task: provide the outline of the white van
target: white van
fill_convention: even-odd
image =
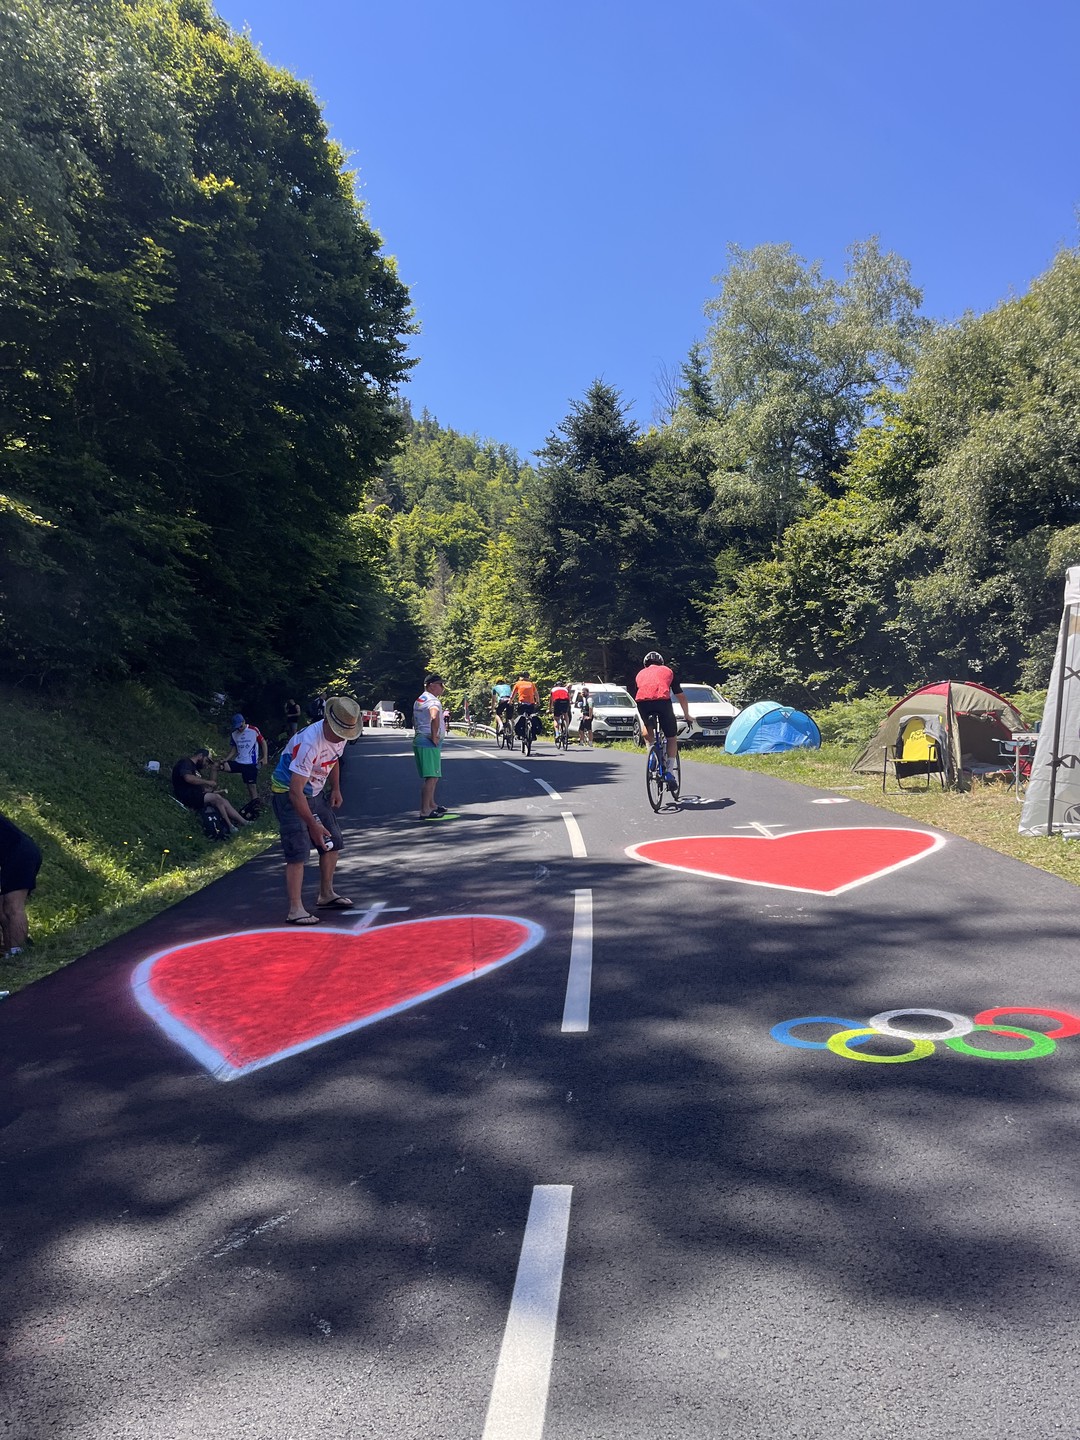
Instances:
[[[639,724],[636,702],[625,688],[608,682],[597,681],[587,683],[593,708],[593,740],[633,740]],[[571,718],[570,733],[576,736],[580,729],[580,712],[575,708],[577,699],[586,682],[576,682],[571,687]]]
[[[375,724],[379,727],[396,727],[399,723],[397,711],[393,700],[380,700],[375,707]]]

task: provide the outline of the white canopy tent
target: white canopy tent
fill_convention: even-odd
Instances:
[[[1080,837],[1080,565],[1067,570],[1063,614],[1045,709],[1020,819],[1019,832],[1027,836],[1058,834]]]

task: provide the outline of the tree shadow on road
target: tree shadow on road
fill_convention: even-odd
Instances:
[[[964,895],[911,872],[882,909],[868,887],[833,899],[717,885],[702,906],[700,884],[622,860],[551,862],[544,885],[564,908],[540,948],[469,986],[230,1084],[217,1084],[155,1031],[131,1002],[125,964],[104,965],[73,1007],[56,978],[24,996],[2,1129],[7,1329],[14,1420],[75,1437],[115,1434],[119,1400],[170,1423],[193,1387],[269,1355],[293,1377],[272,1381],[266,1410],[304,1400],[313,1435],[360,1434],[329,1418],[318,1376],[327,1341],[378,1378],[356,1403],[369,1433],[405,1435],[419,1374],[453,1363],[463,1410],[446,1435],[478,1434],[534,1184],[575,1186],[557,1356],[578,1355],[553,1397],[549,1435],[640,1433],[641,1408],[659,1391],[679,1389],[690,1409],[673,1434],[745,1433],[778,1404],[787,1434],[822,1435],[818,1382],[847,1397],[851,1429],[885,1435],[905,1414],[930,1428],[962,1408],[976,1430],[994,1417],[979,1356],[1005,1345],[1032,1434],[1046,1433],[1053,1402],[1038,1395],[1080,1316],[1075,1167],[1080,1036],[1038,1061],[988,1061],[945,1049],[915,1063],[869,1063],[776,1043],[771,1026],[806,1014],[865,1020],[904,1004],[973,1014],[999,1004],[1077,1006],[1080,986],[1061,966],[1076,930],[1054,881],[1033,874],[1024,907],[1000,893],[994,867]],[[515,852],[504,868],[468,864],[467,842],[450,838],[448,910],[519,913],[528,856]],[[587,1036],[559,1034],[574,889],[595,894],[592,1026]],[[393,879],[392,836],[386,854],[369,857],[371,894]],[[148,1335],[178,1378],[171,1390],[145,1356]],[[287,1434],[255,1422],[228,1435]],[[281,877],[267,864],[260,884],[275,894]],[[581,1361],[600,1355],[603,1387]],[[504,821],[507,840],[535,821]],[[738,1432],[727,1407],[749,1406]]]

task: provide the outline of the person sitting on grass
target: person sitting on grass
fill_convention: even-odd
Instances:
[[[25,906],[34,889],[42,858],[40,850],[35,841],[0,813],[0,959],[15,959],[21,956],[28,942],[28,927]]]
[[[239,828],[249,823],[231,804],[225,795],[218,790],[216,784],[216,768],[211,762],[209,751],[202,747],[178,761],[172,771],[172,785],[175,798],[197,814],[206,809],[217,811],[230,833],[236,833]],[[204,775],[203,771],[209,765],[210,775]]]

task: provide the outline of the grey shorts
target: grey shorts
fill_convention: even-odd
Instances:
[[[282,847],[287,863],[305,862],[314,847],[306,823],[296,811],[288,794],[273,794],[272,806],[279,825]],[[329,796],[323,791],[317,796],[308,800],[310,810],[332,836],[334,852],[343,848],[343,839],[335,814],[329,803]]]

